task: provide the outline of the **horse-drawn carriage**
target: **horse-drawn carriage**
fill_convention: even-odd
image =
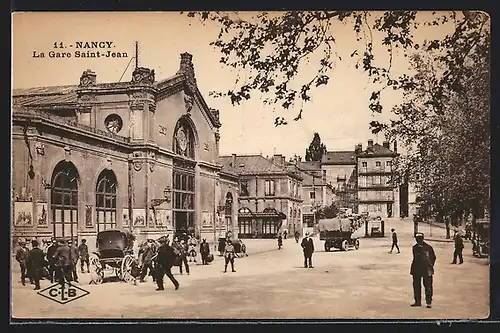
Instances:
[[[133,252],[134,236],[128,231],[113,229],[98,232],[96,244],[98,250],[92,253],[90,257],[91,283],[101,284],[105,277],[105,272],[112,271],[119,280],[127,282],[135,281],[134,272],[138,266],[138,260],[134,257]]]

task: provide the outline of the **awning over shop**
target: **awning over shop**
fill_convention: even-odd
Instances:
[[[286,219],[286,215],[284,213],[280,212],[273,208],[267,208],[262,211],[263,212],[253,212],[249,209],[247,207],[243,207],[239,209],[238,214],[239,217],[247,217],[264,218],[285,219]]]

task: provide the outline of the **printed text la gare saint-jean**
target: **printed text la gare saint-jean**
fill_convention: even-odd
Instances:
[[[48,52],[33,51],[32,58],[106,58],[127,58],[128,56],[127,52],[120,52],[112,50],[116,47],[112,41],[77,41],[72,44],[67,44],[58,41],[53,43],[52,47],[57,50],[51,50]]]

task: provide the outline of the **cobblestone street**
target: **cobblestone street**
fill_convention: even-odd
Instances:
[[[173,270],[182,287],[176,292],[167,279],[165,292],[157,292],[151,280],[137,285],[120,282],[108,282],[101,285],[88,285],[89,274],[81,274],[79,286],[91,293],[64,306],[36,294],[30,286],[23,287],[19,282],[19,273],[15,272],[13,280],[13,316],[17,318],[41,317],[46,318],[286,318],[290,319],[305,318],[438,318],[447,319],[484,318],[488,316],[489,306],[489,267],[486,260],[472,257],[470,244],[466,244],[464,265],[450,265],[453,243],[438,241],[428,241],[434,247],[437,257],[434,290],[434,305],[432,309],[409,307],[413,299],[409,267],[411,262],[412,230],[411,221],[388,221],[388,228],[395,226],[399,230],[401,254],[388,254],[390,239],[361,239],[361,248],[357,251],[324,253],[321,241],[315,240],[317,253],[313,256],[314,269],[303,269],[301,248],[292,238],[285,241],[283,250],[272,249],[271,240],[262,240],[260,253],[236,260],[236,273],[223,273],[223,260],[218,256],[211,266],[193,265],[191,275],[179,275],[177,267]],[[437,235],[445,230],[435,228],[432,232]],[[42,288],[49,286],[49,281],[42,281]]]

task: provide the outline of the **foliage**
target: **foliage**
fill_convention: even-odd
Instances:
[[[316,131],[313,136],[313,139],[310,144],[306,151],[305,157],[306,161],[321,161],[322,157],[326,152],[327,150],[326,146],[322,143],[321,144],[321,139],[318,133]]]
[[[339,209],[335,204],[331,204],[330,206],[324,206],[320,207],[316,213],[317,220],[318,219],[326,219],[338,217]]]
[[[339,26],[350,26],[357,36],[358,43],[349,56],[357,61],[355,66],[369,75],[371,79],[373,91],[368,102],[371,111],[379,114],[383,109],[381,103],[382,91],[388,88],[403,91],[413,88],[415,84],[409,74],[399,75],[391,72],[393,57],[399,49],[405,57],[416,51],[439,51],[445,71],[439,82],[442,88],[458,89],[461,77],[468,74],[462,70],[464,63],[471,60],[471,52],[483,37],[485,28],[490,22],[485,13],[467,11],[435,12],[430,15],[419,14],[415,11],[364,12],[358,11],[289,11],[285,12],[263,12],[249,16],[239,13],[217,12],[187,12],[188,17],[197,17],[203,21],[218,22],[221,31],[211,44],[221,52],[220,62],[232,68],[244,70],[248,73],[246,80],[236,80],[234,89],[223,92],[213,92],[212,96],[229,98],[234,105],[250,99],[258,93],[265,94],[264,104],[278,105],[285,109],[293,108],[299,110],[293,120],[301,119],[305,103],[312,101],[313,91],[329,84],[331,75],[337,61],[343,61],[339,51],[345,48],[337,41],[342,38],[336,34]],[[434,27],[435,31],[440,32],[442,27],[450,27],[450,32],[440,39],[430,39],[421,44],[415,36],[420,30]],[[437,105],[445,103],[438,88],[430,101]],[[374,121],[370,125],[375,133],[385,128],[383,124]],[[287,124],[287,120],[282,117],[275,117],[275,126]],[[308,65],[308,76],[300,71]],[[388,58],[387,65],[381,64]],[[381,48],[387,53],[379,52]]]

